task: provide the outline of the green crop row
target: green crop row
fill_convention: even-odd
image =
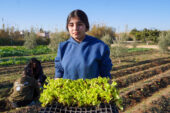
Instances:
[[[0,59],[0,66],[16,65],[23,64],[29,63],[28,62],[32,57],[36,58],[42,62],[49,61],[54,61],[56,54],[47,54],[47,55],[33,56],[27,56],[19,57],[13,58],[15,57],[11,58],[13,57],[9,58]]]
[[[0,47],[0,57],[4,57],[17,56],[23,56],[36,55],[43,54],[47,54],[51,52],[51,48],[50,50],[47,46],[41,46],[43,45],[39,46],[38,46],[34,49],[27,49],[23,46],[10,46]]]

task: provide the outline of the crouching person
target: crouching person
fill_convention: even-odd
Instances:
[[[42,87],[45,82],[45,81],[47,77],[44,75],[42,65],[41,67],[41,62],[35,58],[31,58],[27,66],[25,66],[31,70],[34,77],[38,82],[39,86]]]
[[[9,98],[8,98],[11,103],[13,108],[17,107],[21,107],[24,106],[29,105],[35,101],[38,100],[40,93],[39,86],[37,80],[35,80],[35,78],[31,75],[34,75],[30,72],[32,72],[29,68],[25,68],[23,73],[22,77],[16,80],[13,87],[11,91],[11,94]]]

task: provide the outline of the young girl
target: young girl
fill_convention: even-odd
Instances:
[[[112,68],[112,63],[110,57],[109,59],[110,52],[109,47],[103,42],[94,37],[87,35],[86,34],[86,33],[89,29],[89,24],[87,15],[81,10],[74,10],[69,14],[67,19],[66,28],[71,36],[69,40],[66,41],[59,44],[58,49],[57,57],[55,59],[55,78],[73,79],[74,80],[82,78],[85,79],[97,78],[98,76],[105,77],[109,77],[111,78],[110,72]]]

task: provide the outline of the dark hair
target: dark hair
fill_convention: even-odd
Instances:
[[[32,72],[31,74],[32,70],[31,72],[30,68],[26,67],[24,69],[24,74],[25,76],[29,76],[32,77]]]
[[[41,62],[39,61],[35,58],[31,58],[30,61],[30,63],[35,63],[39,64]]]
[[[78,10],[74,10],[68,15],[67,19],[66,28],[68,32],[68,26],[69,22],[72,17],[77,17],[84,23],[86,27],[86,31],[90,30],[89,29],[89,25],[88,18],[86,14],[86,13],[81,10],[77,9]]]
[[[41,67],[41,62],[35,58],[31,58],[27,66],[31,71],[32,74],[35,79],[38,80],[39,76],[41,76],[43,74],[42,65]],[[34,69],[33,66],[34,62],[36,65],[36,66]]]

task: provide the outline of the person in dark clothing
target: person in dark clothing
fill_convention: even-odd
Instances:
[[[31,58],[31,59],[26,67],[30,69],[31,70],[34,77],[38,82],[39,86],[42,86],[44,83],[47,77],[44,75],[43,70],[41,64],[41,62],[35,58]]]
[[[40,91],[39,86],[37,80],[36,81],[30,69],[28,68],[24,68],[24,71],[22,77],[16,80],[12,89],[11,90],[11,94],[8,99],[11,103],[13,108],[18,107],[20,107],[28,105],[32,102],[38,100],[38,99],[40,95]]]

